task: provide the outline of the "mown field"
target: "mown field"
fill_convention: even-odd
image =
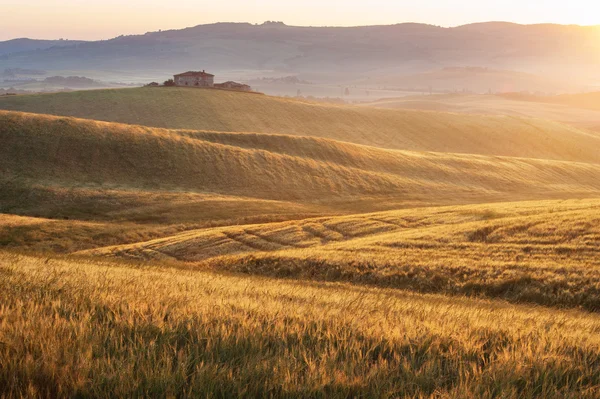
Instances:
[[[323,397],[517,398],[530,397],[558,398],[596,398],[600,393],[600,319],[597,314],[507,304],[502,302],[417,294],[341,284],[287,281],[158,267],[145,264],[27,257],[2,253],[0,259],[2,302],[0,312],[0,395],[7,397],[103,397],[107,396],[188,397]]]

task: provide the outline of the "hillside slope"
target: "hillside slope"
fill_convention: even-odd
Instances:
[[[444,67],[446,68],[431,70],[415,74],[384,74],[370,77],[361,82],[369,87],[406,88],[411,88],[427,92],[431,90],[457,92],[487,93],[488,91],[499,92],[519,91],[524,92],[566,92],[575,90],[579,88],[570,82],[549,79],[545,77],[513,70],[501,70],[477,67]]]
[[[519,70],[536,73],[541,70],[546,74],[559,79],[569,76],[572,83],[594,79],[599,63],[598,55],[600,47],[597,27],[546,25],[523,25],[491,22],[450,28],[411,23],[382,26],[342,27],[300,27],[274,23],[259,25],[244,23],[221,23],[197,26],[179,30],[167,30],[139,35],[131,35],[66,47],[6,56],[2,61],[7,67],[24,66],[45,69],[80,71],[83,75],[117,70],[126,75],[148,71],[164,76],[197,65],[222,75],[228,72],[240,75],[242,70],[261,75],[272,71],[276,73],[301,74],[308,79],[337,84],[345,81],[378,76],[388,73],[416,73],[446,66],[467,65]],[[515,87],[517,91],[525,88]]]
[[[600,200],[571,200],[475,205],[415,209],[356,215],[320,218],[289,222],[226,227],[183,232],[169,237],[127,245],[115,246],[88,251],[81,254],[152,260],[193,262],[200,267],[281,277],[351,281],[355,283],[388,286],[425,292],[442,292],[447,294],[480,295],[550,305],[582,306],[592,310],[600,310],[600,301],[596,293],[600,278]]]
[[[3,323],[0,332],[0,397],[44,396],[53,397],[172,397],[265,397],[299,399],[310,397],[348,398],[417,397],[425,399],[450,398],[565,398],[596,399],[600,394],[599,314],[511,304],[500,301],[415,294],[398,290],[373,289],[342,284],[329,284],[281,280],[115,262],[47,257],[29,257],[0,253],[0,286]]]
[[[596,196],[600,191],[600,165],[528,159],[386,150],[315,138],[260,134],[176,131],[77,119],[0,111],[0,168],[3,182],[8,185],[55,186],[82,190],[99,188],[103,190],[208,194],[234,196],[266,200],[285,200],[327,204],[335,204],[336,208],[344,209],[343,203],[364,202],[372,210],[388,199],[456,203],[496,200],[586,196]],[[10,201],[10,190],[3,190],[3,201]],[[21,195],[22,200],[30,200],[36,196]]]
[[[563,96],[549,97],[528,97],[516,95],[482,95],[449,94],[445,95],[426,95],[397,98],[383,99],[363,104],[365,106],[391,109],[422,110],[483,115],[500,115],[551,120],[571,125],[579,128],[600,131],[600,109],[585,109],[572,104],[562,104],[557,101]],[[551,103],[552,99],[556,99],[556,103]]]
[[[540,96],[515,93],[508,93],[502,96],[510,99],[556,104],[567,106],[600,111],[600,92],[587,92],[589,93],[569,94],[565,94],[553,96]]]
[[[34,52],[39,51],[40,52],[58,50],[65,47],[78,45],[84,43],[84,41],[76,40],[40,40],[24,38],[15,39],[4,41],[0,41],[0,56],[5,56],[4,60],[8,59],[7,55],[16,55],[16,53],[20,53],[34,51]]]
[[[492,155],[600,163],[600,134],[583,131],[556,122],[507,116],[486,116],[368,108],[362,107],[315,104],[294,100],[252,94],[210,90],[178,88],[137,88],[130,89],[86,91],[0,98],[0,109],[79,117],[90,119],[175,129],[186,129],[237,132],[255,132],[320,137],[383,148],[395,149]]]

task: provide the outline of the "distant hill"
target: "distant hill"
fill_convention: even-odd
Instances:
[[[556,122],[512,116],[487,116],[423,111],[384,109],[311,103],[262,95],[214,90],[178,88],[137,88],[133,89],[97,90],[62,93],[5,97],[0,98],[0,109],[58,115],[163,128],[205,130],[231,132],[255,132],[318,137],[388,149],[461,153],[600,163],[600,134],[584,131]]]
[[[600,131],[600,99],[595,103],[594,94],[553,96],[536,96],[517,94],[491,95],[457,94],[409,96],[398,98],[383,99],[362,104],[364,106],[392,109],[424,110],[485,115],[503,115],[552,120],[557,121],[581,128]],[[594,109],[595,104],[599,105]],[[584,101],[589,98],[589,102]]]
[[[49,49],[53,47],[66,47],[83,43],[83,41],[75,40],[39,40],[24,38],[19,38],[6,41],[0,42],[0,56],[17,53],[36,51],[41,51]]]
[[[447,67],[442,69],[407,75],[401,74],[391,75],[383,73],[377,76],[367,78],[361,83],[392,88],[410,90],[420,90],[425,93],[437,92],[504,93],[518,91],[553,93],[577,90],[583,88],[561,79],[551,79],[533,74],[506,70],[497,70],[492,68],[472,67]]]
[[[559,104],[574,107],[593,110],[600,110],[600,92],[588,92],[590,93],[571,94],[567,94],[552,96],[540,96],[516,93],[507,93],[503,95],[503,97],[515,100],[546,103]]]
[[[241,23],[219,23],[169,31],[153,32],[142,35],[123,36],[108,40],[35,50],[37,44],[31,44],[32,51],[3,56],[2,63],[8,67],[37,68],[51,70],[67,69],[89,76],[85,71],[120,71],[124,73],[140,73],[149,71],[167,76],[175,72],[201,68],[220,74],[244,70],[255,74],[261,71],[276,71],[282,76],[299,73],[302,79],[318,82],[343,82],[394,74],[414,74],[445,67],[472,66],[536,73],[541,71],[554,79],[567,79],[573,83],[596,78],[600,57],[599,27],[548,25],[521,25],[505,23],[487,23],[448,28],[412,23],[385,26],[344,27],[297,27],[271,23],[260,25]],[[12,50],[6,52],[15,53],[16,45],[0,44]],[[24,44],[18,47],[20,52],[26,48]]]

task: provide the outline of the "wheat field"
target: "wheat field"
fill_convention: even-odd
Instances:
[[[334,106],[253,94],[198,89],[146,88],[0,97],[0,156],[0,398],[110,397],[435,398],[600,398],[600,134],[568,123],[517,116],[393,110],[361,106]],[[532,105],[528,112],[545,117],[554,111]],[[497,103],[480,105],[506,114]],[[572,109],[560,114],[579,119]]]
[[[499,115],[557,121],[583,129],[600,131],[600,102],[595,95],[550,96],[530,96],[514,94],[495,95],[453,94],[444,94],[442,95],[423,95],[379,100],[363,104],[365,106],[391,109],[422,110],[480,115]]]
[[[491,155],[600,163],[600,155],[596,149],[600,146],[600,133],[592,132],[549,120],[510,115],[467,115],[458,113],[372,108],[360,106],[319,104],[302,101],[254,94],[212,90],[177,88],[134,88],[16,96],[0,98],[0,110],[30,112],[172,129],[204,130],[208,131],[270,133],[324,138],[388,149]]]
[[[359,287],[341,284],[286,281],[148,266],[143,264],[28,257],[3,253],[0,257],[0,283],[3,294],[0,321],[0,395],[30,397],[92,396],[215,397],[323,397],[508,398],[538,397],[553,398],[595,398],[600,394],[599,349],[600,320],[596,314],[506,304],[502,302],[407,293],[402,291]]]
[[[80,254],[142,260],[179,261],[194,269],[222,270],[278,277],[331,281],[343,281],[423,292],[492,297],[517,302],[527,302],[560,307],[581,307],[594,311],[600,310],[600,299],[597,294],[600,284],[600,200],[580,200],[576,201],[547,201],[425,208],[287,222],[193,230],[145,242],[88,250]]]
[[[365,212],[419,206],[518,200],[561,198],[588,198],[600,195],[599,164],[509,157],[389,150],[318,138],[283,135],[170,130],[61,117],[0,111],[0,169],[4,172],[0,178],[0,212],[30,216],[92,220],[127,221],[152,220],[159,213],[163,219],[160,223],[205,222],[212,217],[219,220],[270,220],[287,217]],[[215,208],[216,204],[225,208],[220,218]]]

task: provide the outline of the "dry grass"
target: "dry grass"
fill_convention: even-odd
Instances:
[[[196,267],[281,277],[341,281],[455,295],[498,297],[517,302],[528,302],[551,306],[581,307],[594,311],[600,311],[600,200],[550,201],[416,209],[268,224],[227,227],[191,231],[147,242],[92,250],[85,254],[142,259],[165,259],[192,262]]]
[[[498,302],[424,295],[335,284],[303,283],[92,261],[79,261],[18,256],[0,253],[0,365],[0,397],[115,397],[138,396],[167,397],[333,397],[508,398],[540,397],[549,398],[596,398],[600,393],[600,318],[594,314],[510,305]]]
[[[164,128],[244,132],[276,133],[326,138],[383,148],[409,150],[479,154],[589,162],[600,162],[600,137],[554,122],[510,116],[484,116],[416,111],[410,111],[316,104],[267,96],[211,90],[201,90],[178,88],[140,88],[138,89],[100,90],[0,98],[0,109],[59,115]]]
[[[528,101],[549,103],[565,105],[571,107],[575,107],[592,110],[600,110],[600,92],[588,92],[590,93],[567,94],[552,96],[540,96],[515,93],[504,94],[503,97],[513,99],[524,101]]]
[[[169,236],[188,230],[227,225],[235,225],[251,223],[277,222],[302,216],[297,214],[276,213],[277,209],[272,209],[269,215],[267,210],[263,209],[263,213],[234,220],[230,214],[227,218],[219,218],[218,211],[210,220],[172,224],[161,224],[154,221],[150,223],[116,222],[92,222],[72,220],[37,218],[0,214],[0,247],[19,251],[36,252],[68,253],[113,245],[120,245],[145,241],[162,237]],[[191,210],[187,210],[198,220],[198,215]],[[249,212],[254,208],[250,206]],[[227,212],[226,208],[220,210]]]
[[[577,101],[569,100],[569,96],[541,97],[529,97],[517,95],[478,95],[452,94],[450,95],[412,96],[400,98],[379,100],[364,105],[373,107],[395,109],[425,110],[482,115],[501,115],[541,119],[557,121],[585,129],[600,130],[600,105],[581,107]],[[573,98],[584,97],[587,95],[578,95]],[[597,98],[595,104],[600,104]]]
[[[215,219],[241,219],[257,215],[269,220],[328,214],[372,211],[419,205],[431,205],[550,198],[594,197],[600,194],[600,165],[528,159],[388,150],[314,138],[262,134],[177,131],[84,120],[0,111],[0,168],[3,172],[0,182],[0,212],[57,218],[122,221],[150,221],[157,218],[159,223],[204,222],[218,206],[228,210]]]
[[[556,123],[507,117],[485,117],[316,105],[242,93],[172,89],[138,89],[71,93],[0,99],[0,106],[168,127],[203,128],[230,132],[173,130],[0,110],[0,246],[18,250],[48,251],[48,256],[0,252],[0,397],[224,397],[597,398],[600,392],[600,200],[537,201],[456,206],[462,204],[508,200],[600,197],[600,136]],[[78,254],[59,259],[57,252]],[[461,155],[446,151],[486,154]]]

